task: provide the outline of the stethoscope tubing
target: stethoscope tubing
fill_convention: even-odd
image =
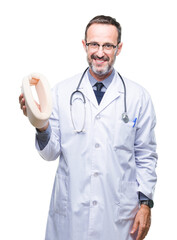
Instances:
[[[85,132],[84,128],[85,124],[86,110],[85,106],[86,100],[86,99],[84,95],[79,89],[83,79],[86,73],[89,68],[88,66],[83,73],[77,86],[76,90],[71,94],[70,99],[70,106],[71,118],[74,129],[77,133]],[[76,129],[73,118],[72,111],[72,104],[73,96],[77,93],[81,94],[82,98],[83,98],[84,108],[84,122],[82,127],[81,130],[76,130]],[[124,123],[128,123],[129,121],[129,119],[127,113],[126,95],[127,94],[126,91],[126,86],[124,81],[123,78],[119,72],[117,72],[117,73],[121,80],[124,88],[124,112],[122,114],[122,119]]]
[[[78,85],[76,89],[77,92],[78,90],[79,89],[84,76],[85,76],[85,74],[89,68],[88,66],[83,73],[78,84]]]
[[[119,72],[117,72],[122,82],[124,89],[124,112],[127,113],[127,109],[126,98],[126,94],[127,96],[126,92],[126,88],[125,83],[122,77]]]

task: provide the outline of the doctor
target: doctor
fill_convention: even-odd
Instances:
[[[147,235],[151,221],[151,209],[153,205],[153,197],[156,181],[156,175],[155,171],[157,159],[154,129],[156,121],[153,105],[150,96],[144,88],[127,79],[123,78],[126,88],[124,88],[121,78],[113,67],[114,63],[122,48],[120,24],[113,18],[106,16],[95,16],[86,27],[85,38],[82,43],[87,55],[89,68],[84,75],[78,90],[71,99],[71,95],[76,89],[82,74],[77,75],[56,85],[53,89],[53,111],[48,123],[44,128],[36,130],[36,147],[42,157],[46,160],[51,161],[60,157],[59,165],[56,173],[49,211],[45,240],[142,240]],[[127,123],[122,120],[125,104],[125,89],[126,91],[126,102],[129,121]],[[22,110],[26,116],[25,100],[22,94],[19,98]]]

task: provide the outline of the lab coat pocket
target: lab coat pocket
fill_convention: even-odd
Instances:
[[[62,175],[61,175],[57,173],[56,176],[55,180],[55,184],[53,198],[53,205],[55,213],[66,216],[67,209],[68,191],[68,180],[66,176]]]
[[[137,182],[124,182],[124,181],[120,184],[119,201],[116,201],[115,206],[115,222],[117,222],[123,220],[127,220],[134,219],[135,216],[139,208],[139,203],[138,194],[137,190],[138,186]]]
[[[125,123],[121,120],[115,124],[114,139],[114,149],[115,151],[120,149],[123,150],[127,151],[131,151],[133,150],[135,137],[136,129],[134,125],[134,122],[129,121],[128,123]]]

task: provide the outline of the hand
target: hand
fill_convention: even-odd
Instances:
[[[25,103],[25,99],[23,94],[22,93],[19,97],[19,100],[20,106],[22,110],[24,115],[27,116],[27,111]],[[48,128],[49,122],[46,124],[47,125],[42,128],[38,129],[38,130],[42,132],[43,131],[44,131]],[[35,101],[36,104],[40,111],[40,105]]]
[[[131,233],[132,234],[134,234],[138,229],[138,232],[136,240],[143,240],[147,234],[149,230],[151,223],[151,209],[147,206],[142,204],[135,218]]]
[[[25,99],[22,93],[19,97],[19,102],[24,115],[27,116],[27,112],[25,104]]]
[[[23,109],[23,113],[26,117],[27,116],[27,112],[25,103],[25,99],[23,95],[23,92],[19,97],[19,102],[21,106],[22,111]],[[36,104],[40,111],[41,111],[40,105],[35,101]]]

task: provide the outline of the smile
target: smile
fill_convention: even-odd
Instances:
[[[102,62],[109,61],[109,57],[104,57],[106,56],[99,57],[93,54],[92,56],[91,54],[91,59],[95,60],[97,62],[104,63]]]
[[[94,60],[96,63],[97,64],[102,64],[106,62],[106,61],[98,59]]]

